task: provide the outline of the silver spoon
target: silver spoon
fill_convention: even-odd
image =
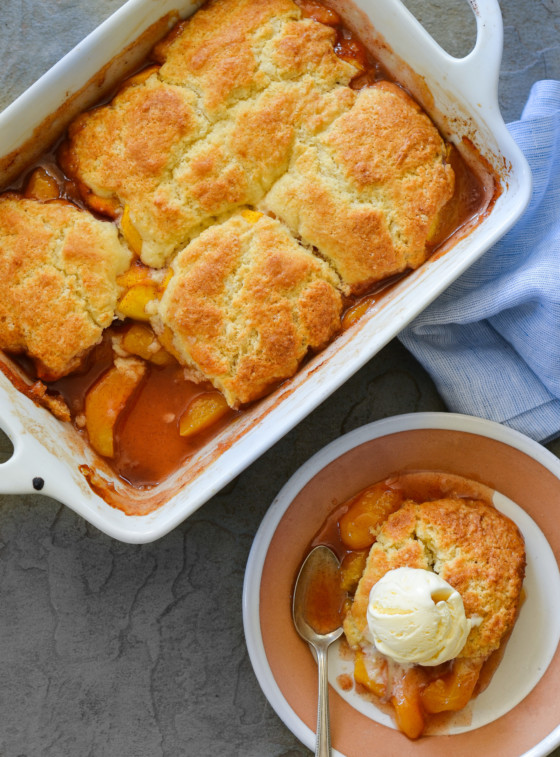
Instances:
[[[342,599],[339,578],[339,562],[335,554],[327,547],[321,545],[313,549],[306,558],[297,576],[293,598],[292,611],[294,623],[299,635],[316,650],[319,680],[318,691],[317,731],[315,757],[330,757],[331,751],[328,682],[327,649],[343,632],[340,614]]]

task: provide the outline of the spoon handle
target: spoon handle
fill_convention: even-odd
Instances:
[[[331,757],[330,723],[328,683],[327,647],[317,646],[317,660],[319,677],[318,694],[317,731],[315,757]]]

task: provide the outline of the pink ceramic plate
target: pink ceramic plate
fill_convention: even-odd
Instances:
[[[495,489],[494,504],[517,522],[525,538],[527,551],[526,598],[502,661],[487,690],[470,704],[469,709],[448,726],[445,734],[426,736],[413,743],[395,729],[390,718],[361,697],[343,696],[335,689],[340,662],[335,648],[331,655],[331,723],[334,755],[360,757],[369,753],[385,757],[406,753],[426,757],[459,757],[482,753],[500,757],[542,757],[560,744],[560,700],[557,695],[560,684],[560,576],[557,563],[560,552],[560,460],[537,443],[502,425],[472,417],[442,413],[420,413],[389,418],[363,427],[329,444],[296,472],[272,504],[256,536],[246,570],[243,603],[245,633],[251,660],[260,685],[276,712],[303,743],[313,749],[316,712],[317,669],[309,648],[298,636],[291,621],[291,595],[295,577],[310,542],[329,512],[337,505],[367,485],[403,470],[442,470],[475,479]]]

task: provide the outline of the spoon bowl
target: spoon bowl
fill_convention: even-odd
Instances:
[[[339,576],[339,562],[334,552],[321,544],[310,552],[301,567],[296,581],[293,598],[292,613],[295,626],[300,636],[312,646],[316,653],[318,668],[318,703],[316,748],[315,753],[316,757],[328,757],[331,753],[330,725],[328,691],[328,648],[342,633],[341,610],[343,599]]]

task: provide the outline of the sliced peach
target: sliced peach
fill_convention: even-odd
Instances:
[[[162,347],[151,328],[147,325],[142,323],[133,323],[124,332],[121,343],[122,347],[130,354],[139,356],[145,360],[160,366],[170,365],[175,362],[175,358]]]
[[[165,326],[162,331],[158,335],[158,341],[163,345],[164,349],[172,355],[179,363],[183,364],[183,361],[181,355],[175,346],[173,333],[169,327]]]
[[[141,283],[152,283],[151,273],[151,269],[136,259],[129,268],[117,277],[117,284],[126,289]]]
[[[125,204],[125,206],[120,223],[122,233],[129,246],[136,255],[140,255],[142,250],[142,237],[134,225],[131,219],[129,206]]]
[[[341,584],[344,591],[354,594],[360,579],[364,571],[368,554],[368,550],[361,550],[347,553],[344,557],[341,563],[340,570]]]
[[[144,364],[136,360],[121,360],[108,370],[94,385],[88,392],[85,399],[85,411],[86,427],[91,447],[101,455],[110,458],[114,457],[114,431],[119,415],[123,410],[142,380],[146,369]]]
[[[376,672],[376,676],[370,675],[367,669],[364,655],[361,651],[357,651],[355,656],[354,671],[354,677],[355,681],[363,686],[378,697],[384,697],[386,693],[386,670],[379,668]]]
[[[377,531],[381,523],[393,512],[399,508],[403,500],[401,492],[397,490],[385,490],[376,485],[365,490],[356,496],[346,512],[339,521],[340,536],[344,544],[352,550],[364,549],[372,545],[375,540]]]
[[[172,269],[163,272],[156,278],[153,274],[153,270],[136,259],[132,265],[123,273],[117,277],[117,284],[126,291],[120,297],[118,310],[122,316],[145,322],[149,321],[149,316],[146,312],[146,305],[151,301],[161,297],[173,275]]]
[[[253,210],[249,209],[245,209],[241,211],[242,217],[250,223],[254,224],[264,215],[258,211]]]
[[[471,698],[478,679],[482,664],[477,661],[470,661],[458,659],[454,662],[451,672],[444,676],[433,681],[421,692],[421,703],[427,713],[436,713],[446,711],[457,711],[462,709],[467,705]]]
[[[76,184],[80,193],[88,207],[93,210],[114,220],[117,219],[121,209],[121,204],[117,197],[102,197],[92,192],[86,184],[77,180]]]
[[[159,291],[157,283],[153,281],[147,281],[147,282],[134,285],[126,291],[119,301],[118,306],[118,310],[121,315],[138,321],[148,322],[150,317],[146,310],[148,303],[159,297]]]
[[[333,10],[314,0],[300,0],[299,4],[304,15],[318,22],[328,26],[338,26],[341,22],[341,17]]]
[[[372,295],[364,298],[346,310],[342,319],[342,329],[346,330],[352,326],[369,308],[375,301]]]
[[[362,72],[366,69],[368,61],[367,50],[362,44],[355,39],[342,37],[337,42],[334,49],[338,57],[353,65]]]
[[[162,280],[159,284],[159,289],[162,294],[164,294],[163,293],[167,287],[173,276],[173,269],[169,268],[166,272]]]
[[[33,171],[28,180],[25,188],[24,195],[27,198],[32,198],[40,201],[44,201],[56,199],[60,198],[60,188],[56,179],[51,175],[42,167],[38,167]]]
[[[415,667],[404,670],[400,679],[394,679],[391,702],[395,710],[395,715],[398,729],[411,739],[415,739],[422,735],[425,724],[424,716],[420,699],[420,689],[423,677]]]
[[[213,425],[229,411],[229,407],[223,395],[217,391],[210,391],[196,396],[190,403],[180,419],[179,430],[182,437],[191,437],[207,429]]]

